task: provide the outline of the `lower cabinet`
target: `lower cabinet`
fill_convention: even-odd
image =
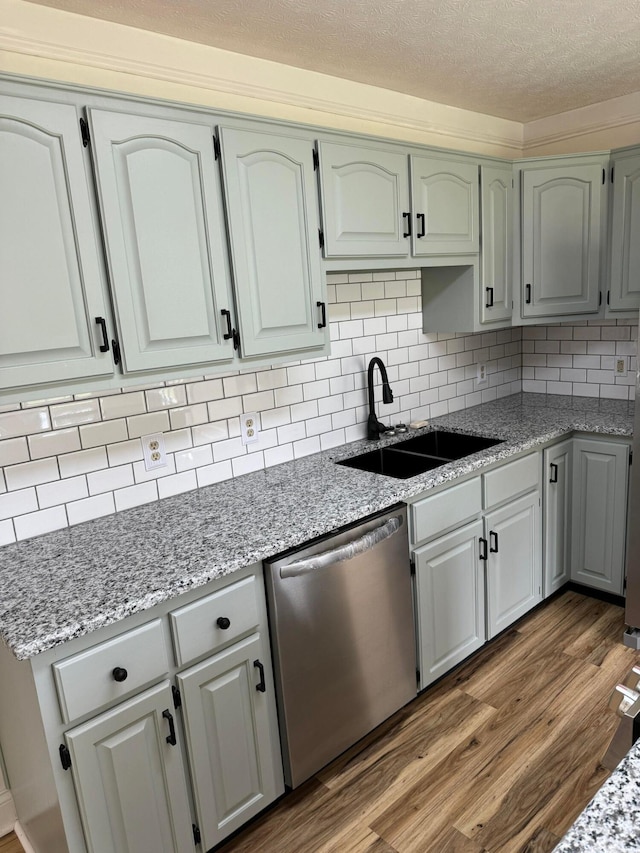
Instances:
[[[485,515],[485,531],[488,544],[487,565],[487,638],[491,639],[535,606],[542,598],[540,502],[539,493],[535,491]]]
[[[511,624],[542,600],[542,536],[539,486],[541,453],[535,452],[495,467],[483,474],[420,499],[411,505],[411,537],[415,574],[418,651],[421,690],[441,676]]]
[[[168,680],[67,733],[65,739],[69,749],[72,773],[88,848],[94,853],[122,853],[129,850],[138,853],[171,853],[193,849],[194,842],[183,760],[177,733],[171,687]]]
[[[617,595],[623,594],[629,455],[629,443],[593,438],[574,438],[571,564],[571,580]]]
[[[284,785],[261,565],[255,565],[187,593],[176,599],[21,662],[0,645],[0,737],[19,819],[35,853],[181,853],[212,848],[284,792]]]
[[[424,688],[483,645],[486,639],[485,618],[484,569],[479,558],[479,545],[483,532],[482,520],[478,520],[450,534],[439,538],[415,551],[416,604],[418,615],[418,636],[420,668],[420,689]]]
[[[208,850],[264,808],[282,792],[282,769],[275,764],[271,736],[271,722],[265,670],[270,658],[269,648],[260,634],[254,634],[223,652],[192,667],[178,676],[186,733],[187,746],[194,784],[195,803],[204,850]],[[273,696],[273,686],[269,677],[268,689]]]

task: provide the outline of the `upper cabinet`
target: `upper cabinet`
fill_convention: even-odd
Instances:
[[[240,331],[241,355],[252,357],[296,351],[304,352],[322,347],[328,339],[324,276],[320,264],[318,208],[312,146],[308,140],[265,132],[222,127],[220,134],[231,256],[233,266]]]
[[[591,158],[586,161],[566,158],[551,165],[539,160],[536,165],[526,164],[522,172],[522,281],[521,310],[523,318],[543,318],[597,313],[601,302],[600,281],[606,218],[606,187],[605,182],[607,158]]]
[[[324,252],[326,258],[417,258],[450,255],[476,254],[479,248],[478,166],[475,160],[464,158],[409,155],[406,149],[321,141],[318,145],[323,218]]]
[[[415,256],[462,254],[471,254],[479,252],[478,167],[477,162],[411,155],[411,182],[414,225],[412,232],[412,251]]]
[[[351,256],[406,256],[409,248],[408,239],[411,231],[407,155],[403,152],[348,144],[319,142],[318,149],[321,166],[320,182],[324,227],[324,253],[327,258]]]
[[[225,251],[225,236],[219,182],[215,161],[212,126],[185,117],[184,121],[89,109],[91,145],[105,236],[105,245],[125,368],[127,372],[232,360],[232,341],[222,339],[227,327],[222,312],[233,308]]]
[[[90,182],[86,171],[76,109],[68,104],[42,102],[26,98],[2,96],[0,100],[0,351],[0,389],[14,389],[36,383],[50,383],[111,376],[113,371],[108,332],[108,304],[90,200]]]
[[[640,307],[640,149],[622,152],[613,156],[613,195],[611,225],[610,280],[608,303],[610,311],[637,311]]]
[[[513,247],[513,172],[511,164],[490,166],[484,165],[480,166],[481,184],[481,220],[482,234],[481,257],[481,278],[482,282],[480,312],[480,322],[485,323],[496,321],[511,321],[512,313]]]

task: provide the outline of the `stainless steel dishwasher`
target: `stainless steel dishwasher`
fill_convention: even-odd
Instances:
[[[281,734],[287,784],[294,788],[417,695],[415,630],[408,544],[406,507],[400,506],[379,514],[265,563]]]

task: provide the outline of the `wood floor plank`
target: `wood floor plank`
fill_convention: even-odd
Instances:
[[[546,853],[551,849],[606,776],[598,762],[616,723],[606,709],[610,689],[639,656],[620,643],[622,609],[575,593],[564,593],[518,623],[442,680],[301,788],[281,800],[270,812],[222,848],[221,853],[369,853]],[[580,713],[572,707],[573,699],[581,703]]]
[[[0,853],[24,853],[22,846],[14,832],[12,832],[7,835],[0,838]]]

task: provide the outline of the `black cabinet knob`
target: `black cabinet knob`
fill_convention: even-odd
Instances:
[[[126,669],[121,667],[115,667],[112,672],[113,677],[116,682],[123,682],[128,678],[128,673]]]
[[[219,617],[217,620],[217,624],[220,629],[225,630],[229,628],[231,623],[230,624],[230,620],[226,617]]]

